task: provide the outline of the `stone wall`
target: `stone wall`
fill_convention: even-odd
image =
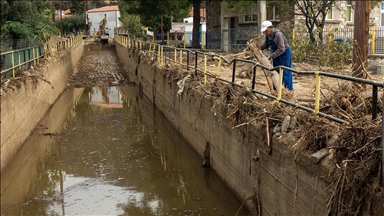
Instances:
[[[137,51],[129,50],[116,42],[116,51],[122,62],[126,65],[131,81],[136,82],[143,94],[150,99],[155,106],[172,124],[199,154],[203,158],[208,143],[210,147],[209,161],[212,167],[228,186],[245,204],[250,209],[257,213],[259,208],[263,215],[326,215],[326,201],[327,183],[320,178],[328,175],[327,171],[322,164],[314,164],[308,155],[295,155],[289,147],[298,140],[281,140],[274,137],[268,147],[265,128],[258,128],[250,125],[233,129],[234,126],[225,116],[212,112],[213,100],[199,90],[199,86],[188,86],[188,80],[181,98],[177,93],[179,89],[177,85],[177,80],[170,80],[166,74],[166,69],[157,66],[156,62],[148,61]]]
[[[31,73],[39,73],[42,79],[33,80],[28,78],[26,82],[20,82],[20,87],[15,87],[13,91],[9,91],[5,94],[1,95],[1,171],[15,154],[43,117],[59,96],[66,89],[67,82],[72,74],[73,70],[79,61],[83,53],[84,47],[82,43],[73,47],[68,52],[59,57],[52,57],[36,67]]]

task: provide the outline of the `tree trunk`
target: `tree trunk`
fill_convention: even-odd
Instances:
[[[200,14],[200,10],[201,0],[195,0],[193,3],[193,29],[192,44],[192,48],[200,48],[200,39],[199,41],[200,35],[199,31],[200,27],[200,18],[201,20]]]
[[[354,27],[354,34],[353,57],[353,76],[365,78],[367,74],[366,73],[367,64],[368,56],[368,50],[369,28],[370,6],[370,0],[359,0],[355,2]]]
[[[56,17],[55,12],[55,1],[53,0],[51,4],[52,21],[54,27],[55,25],[55,15]]]

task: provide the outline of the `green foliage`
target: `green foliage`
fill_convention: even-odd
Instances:
[[[162,27],[164,31],[169,31],[171,28],[171,20],[176,21],[180,21],[184,18],[188,16],[188,13],[192,5],[186,0],[181,0],[177,1],[171,0],[123,0],[119,2],[119,8],[122,16],[133,15],[138,15],[143,25],[152,28],[150,29],[161,30]]]
[[[376,7],[377,6],[381,7],[380,6],[380,4],[383,2],[380,0],[371,0],[370,4],[370,8],[372,9]]]
[[[292,50],[294,62],[306,62],[313,65],[322,66],[332,67],[335,69],[341,69],[345,68],[349,66],[349,62],[352,58],[352,49],[349,45],[335,42],[331,36],[326,38],[324,43],[320,44],[314,43],[310,43],[308,39],[298,38],[293,39],[291,43]]]
[[[0,22],[1,26],[1,38],[4,40],[9,40],[24,39],[28,40],[32,39],[37,40],[41,40],[46,41],[51,35],[59,33],[55,27],[52,27],[52,23],[50,19],[50,5],[48,1],[39,0],[25,1],[1,0],[1,6],[2,10]]]
[[[1,27],[1,31],[3,35],[4,39],[30,39],[34,37],[33,30],[28,24],[24,24],[20,22],[16,21],[6,21]]]
[[[70,8],[71,14],[83,14],[84,12],[85,1],[81,0],[71,0],[70,3],[71,1],[71,6]]]
[[[137,15],[126,15],[122,17],[120,17],[120,21],[123,23],[123,27],[128,30],[129,34],[134,35],[137,37],[143,38],[146,35],[143,29],[142,30],[142,25],[140,21],[140,17]]]
[[[290,45],[292,50],[293,58],[294,62],[304,62],[308,63],[312,65],[332,67],[336,69],[343,69],[349,66],[349,62],[352,58],[352,45],[344,43],[338,43],[334,41],[334,36],[337,31],[343,31],[339,29],[334,29],[330,32],[326,31],[322,32],[324,37],[323,42],[320,42],[317,37],[316,43],[312,43],[309,39],[309,34],[306,28],[303,24],[299,22],[294,25],[288,21],[279,24],[278,28],[283,32],[286,38],[290,41]],[[294,39],[292,39],[292,29],[295,29],[295,34]],[[318,35],[319,31],[315,30],[313,35]],[[262,35],[261,42],[262,42],[266,39]]]
[[[84,30],[84,18],[82,14],[76,14],[63,18],[62,21],[63,35],[69,34],[75,32],[80,32]],[[60,19],[56,19],[55,21],[55,25],[57,28],[61,28],[61,21]]]

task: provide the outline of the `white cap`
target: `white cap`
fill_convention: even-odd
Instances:
[[[262,21],[261,28],[261,32],[264,32],[268,27],[272,26],[272,23],[269,21],[264,21],[263,23]]]

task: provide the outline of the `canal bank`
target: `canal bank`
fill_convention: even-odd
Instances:
[[[219,112],[217,97],[206,90],[202,84],[203,76],[194,75],[193,70],[186,71],[168,64],[160,65],[157,56],[152,53],[128,48],[120,43],[116,42],[116,51],[120,59],[127,67],[130,80],[136,82],[144,95],[151,99],[154,105],[188,141],[203,159],[205,164],[209,164],[219,175],[233,192],[239,197],[254,214],[269,215],[327,215],[331,212],[336,213],[334,207],[339,205],[342,195],[350,192],[340,185],[342,175],[338,176],[333,167],[338,166],[332,153],[316,164],[311,156],[313,152],[300,150],[301,138],[285,134],[273,135],[274,126],[268,125],[268,118],[255,119],[251,117],[242,121],[236,121],[242,117],[237,110],[230,112]],[[374,191],[370,199],[355,201],[351,201],[352,205],[356,202],[360,203],[357,211],[368,213],[374,215],[381,215],[384,207],[381,195],[377,195]],[[235,95],[234,90],[228,87],[227,96],[228,108]],[[274,112],[283,116],[288,115],[276,105]],[[260,99],[259,106],[267,108],[270,104]],[[246,100],[242,100],[243,106],[238,109],[247,109]],[[250,95],[244,89],[240,95],[246,97]],[[349,163],[342,161],[343,166]],[[292,114],[298,113],[293,109]],[[380,176],[380,172],[374,174]]]
[[[9,86],[7,91],[2,91],[1,100],[1,171],[15,154],[29,135],[67,86],[68,81],[83,54],[84,48],[84,43],[80,43],[70,48],[63,50],[50,56],[48,55],[41,59],[38,65],[26,71],[21,71],[22,75],[12,80],[13,86],[11,91]]]
[[[41,126],[36,129],[3,171],[1,177],[1,215],[146,215],[231,215],[246,216],[250,213],[212,170],[204,170],[201,166],[200,158],[185,140],[153,106],[146,97],[139,98],[138,88],[134,86],[122,86],[118,87],[105,87],[104,91],[97,87],[91,88],[67,88],[41,122]]]
[[[71,91],[65,91],[60,95],[58,99],[48,111],[32,133],[18,150],[17,153],[1,172],[1,215],[19,215],[23,212],[21,209],[23,205],[33,192],[39,191],[41,188],[37,186],[39,181],[48,181],[49,177],[44,174],[44,170],[48,169],[50,166],[47,158],[55,154],[52,150],[55,148],[55,144],[63,132],[66,128],[68,120],[74,110],[75,105],[84,89],[75,89]]]

